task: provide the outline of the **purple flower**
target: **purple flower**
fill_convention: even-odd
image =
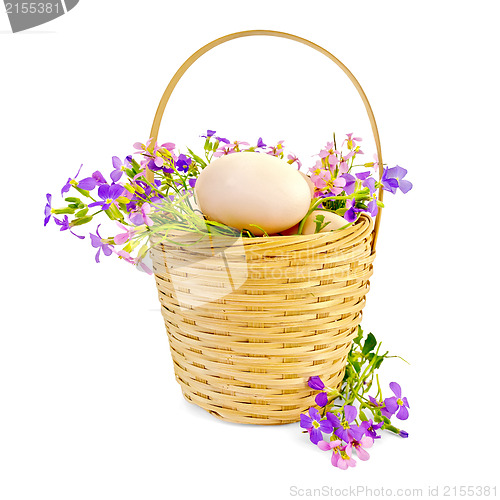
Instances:
[[[201,137],[206,138],[210,138],[217,132],[214,130],[207,130],[207,131],[206,135],[202,135]]]
[[[196,178],[192,178],[188,180],[188,182],[191,188],[194,188],[196,184],[197,180]]]
[[[356,221],[358,216],[357,217],[357,213],[364,211],[360,208],[356,208],[356,202],[355,198],[352,198],[347,200],[346,204],[346,208],[347,210],[344,215],[344,219],[349,222],[351,223]]]
[[[60,220],[55,217],[54,218],[55,223],[60,226],[61,226],[60,231],[62,231],[69,230],[71,234],[72,234],[80,239],[84,239],[86,237],[84,236],[80,236],[71,231],[69,222],[68,215],[65,215],[62,220]]]
[[[369,419],[369,420],[361,422],[359,428],[364,431],[362,432],[367,436],[371,437],[374,439],[380,439],[378,438],[382,437],[375,432],[382,427],[383,423],[384,422],[380,422],[376,424],[371,420],[373,419]]]
[[[44,222],[44,226],[46,226],[50,219],[52,214],[51,212],[52,208],[51,205],[52,195],[50,194],[46,194],[47,204],[45,205],[44,212],[45,217]]]
[[[96,235],[90,234],[91,242],[93,247],[98,249],[95,258],[96,262],[99,263],[99,256],[102,248],[102,250],[105,256],[110,256],[113,251],[112,249],[112,245],[104,243],[100,235],[98,230],[100,226],[100,223],[96,229]]]
[[[88,177],[77,182],[76,180],[83,166],[83,163],[79,169],[76,175],[73,179],[69,177],[66,183],[61,190],[61,196],[64,197],[64,193],[68,192],[72,186],[78,187],[83,190],[92,191],[96,187],[97,183],[96,179],[92,177]]]
[[[398,166],[384,170],[382,177],[382,183],[384,187],[384,190],[390,191],[393,194],[395,194],[398,188],[404,193],[406,193],[411,190],[413,186],[411,182],[403,179],[407,175],[407,170],[399,166]]]
[[[225,144],[230,144],[230,142],[227,138],[219,137],[217,135],[216,140]]]
[[[263,142],[262,137],[259,137],[256,148],[264,148],[268,146]]]
[[[64,193],[68,192],[73,184],[73,182],[78,176],[83,166],[83,164],[82,164],[79,169],[77,173],[74,178],[75,179],[69,178],[68,179],[65,185],[62,187],[61,192],[61,196],[64,197]]]
[[[183,154],[181,154],[178,158],[175,164],[177,170],[183,172],[187,172],[192,162],[192,159]]]
[[[309,416],[302,414],[300,416],[300,426],[308,431],[310,435],[310,441],[316,444],[323,439],[322,433],[324,432],[328,434],[332,432],[333,429],[332,424],[328,419],[322,419],[317,409],[312,406],[309,410]]]
[[[399,433],[400,437],[404,438],[408,438],[409,436],[408,432],[404,431],[405,430],[400,430]]]
[[[406,397],[401,397],[402,394],[400,385],[395,382],[391,382],[389,385],[391,389],[395,395],[394,397],[387,398],[384,400],[385,408],[382,409],[382,414],[388,418],[390,418],[395,414],[398,419],[402,420],[406,420],[409,415],[408,409],[409,405]]]
[[[357,411],[356,407],[347,404],[344,408],[344,417],[342,421],[333,413],[327,413],[327,417],[335,428],[334,433],[348,444],[353,439],[359,441],[362,437],[364,433],[354,422],[357,416]]]
[[[102,201],[94,202],[88,205],[90,208],[96,206],[101,206],[103,211],[109,209],[112,204],[120,197],[124,190],[123,186],[117,184],[107,185],[109,184],[104,184],[99,187],[98,191],[98,195]]]
[[[326,387],[322,381],[319,376],[313,376],[309,378],[308,383],[309,387],[316,390],[322,390]]]
[[[113,182],[118,182],[122,176],[123,173],[126,168],[131,168],[131,167],[130,163],[129,163],[126,158],[123,162],[117,156],[113,156],[112,158],[113,170],[110,175],[111,178]]]

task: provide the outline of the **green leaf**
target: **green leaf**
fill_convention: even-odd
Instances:
[[[372,351],[377,344],[377,342],[375,336],[371,333],[369,333],[363,346],[362,353],[365,356]]]
[[[81,218],[75,220],[70,223],[71,227],[82,225],[87,223],[91,221],[93,217],[92,216],[89,216]]]
[[[363,421],[367,421],[368,419],[365,413],[361,410],[359,412],[360,419]]]
[[[71,208],[76,209],[80,208],[78,203],[73,203],[68,206]]]
[[[72,203],[79,203],[82,201],[78,198],[74,197],[69,197],[65,198],[65,201]]]
[[[55,214],[74,214],[75,212],[76,211],[72,208],[71,208],[67,207],[69,208],[57,209],[52,209],[52,213]]]
[[[84,217],[88,212],[88,207],[81,210],[79,211],[74,215],[78,218]]]
[[[358,332],[356,338],[354,338],[353,343],[359,345],[361,345],[361,341],[363,337],[363,331],[361,327],[362,326],[358,326]]]
[[[359,374],[361,369],[361,366],[359,362],[355,361],[351,361],[351,364],[355,371]]]
[[[204,168],[205,166],[206,168],[207,164],[204,160],[194,153],[191,149],[187,148],[190,155],[194,158],[196,162],[200,163]]]

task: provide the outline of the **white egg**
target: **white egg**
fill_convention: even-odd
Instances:
[[[310,189],[311,194],[311,198],[314,197],[315,190],[316,188],[310,177],[304,173],[299,171],[300,175],[301,174],[308,184]]]
[[[283,160],[264,153],[242,152],[223,156],[213,161],[201,172],[195,187],[197,201],[204,214],[210,219],[241,230],[247,229],[256,235],[262,235],[264,231],[270,234],[279,232],[294,225],[304,217],[310,207],[311,197],[310,187],[300,172]]]

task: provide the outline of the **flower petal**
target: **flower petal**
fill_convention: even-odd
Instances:
[[[394,393],[396,397],[397,398],[401,398],[402,393],[401,388],[399,384],[395,382],[391,382],[389,385],[389,386]]]
[[[308,416],[304,414],[301,414],[300,417],[300,427],[306,429],[310,429],[312,426],[312,419]]]
[[[320,421],[321,417],[317,408],[312,407],[309,409],[309,413],[310,417],[317,421]]]
[[[118,182],[122,176],[123,172],[122,170],[113,170],[110,175],[111,178],[113,182]]]
[[[344,411],[346,419],[349,423],[354,421],[355,420],[357,415],[357,408],[351,405],[347,405],[344,407]]]
[[[409,413],[407,408],[405,406],[401,406],[397,414],[396,415],[397,418],[401,420],[405,420],[409,417]]]
[[[313,376],[309,378],[308,383],[309,387],[316,390],[323,390],[325,386],[319,376]]]
[[[313,427],[310,432],[310,441],[315,444],[319,444],[317,443],[323,438],[322,434],[320,430]]]
[[[333,448],[332,444],[335,442],[327,442],[323,440],[320,440],[317,444],[320,449],[324,451],[327,451]]]
[[[397,411],[399,406],[397,402],[397,398],[396,397],[392,397],[390,398],[386,398],[384,401],[386,410],[390,413],[393,414]]]
[[[328,434],[332,433],[333,429],[333,424],[328,419],[324,419],[320,421],[320,430],[325,433]]]
[[[315,398],[315,401],[317,405],[321,407],[325,407],[326,406],[328,402],[328,398],[326,393],[324,392],[320,392],[322,393],[317,394]]]
[[[118,184],[113,184],[110,186],[109,193],[109,197],[114,200],[120,196],[123,192],[124,191],[124,187]]]

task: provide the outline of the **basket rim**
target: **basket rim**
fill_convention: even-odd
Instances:
[[[371,226],[370,234],[374,229],[373,217],[366,213],[361,213],[356,222],[346,228],[318,233],[295,235],[283,235],[261,236],[250,238],[240,236],[234,236],[216,235],[217,238],[237,239],[241,238],[245,246],[269,244],[273,242],[280,243],[287,243],[302,242],[320,240],[340,240],[349,235],[367,229],[366,225]],[[189,231],[184,231],[185,236],[192,234],[194,239],[199,239],[198,235]],[[168,239],[158,243],[153,241],[153,246],[165,243],[169,243]],[[155,234],[153,237],[161,238],[160,234]],[[176,230],[177,234],[182,231]]]

